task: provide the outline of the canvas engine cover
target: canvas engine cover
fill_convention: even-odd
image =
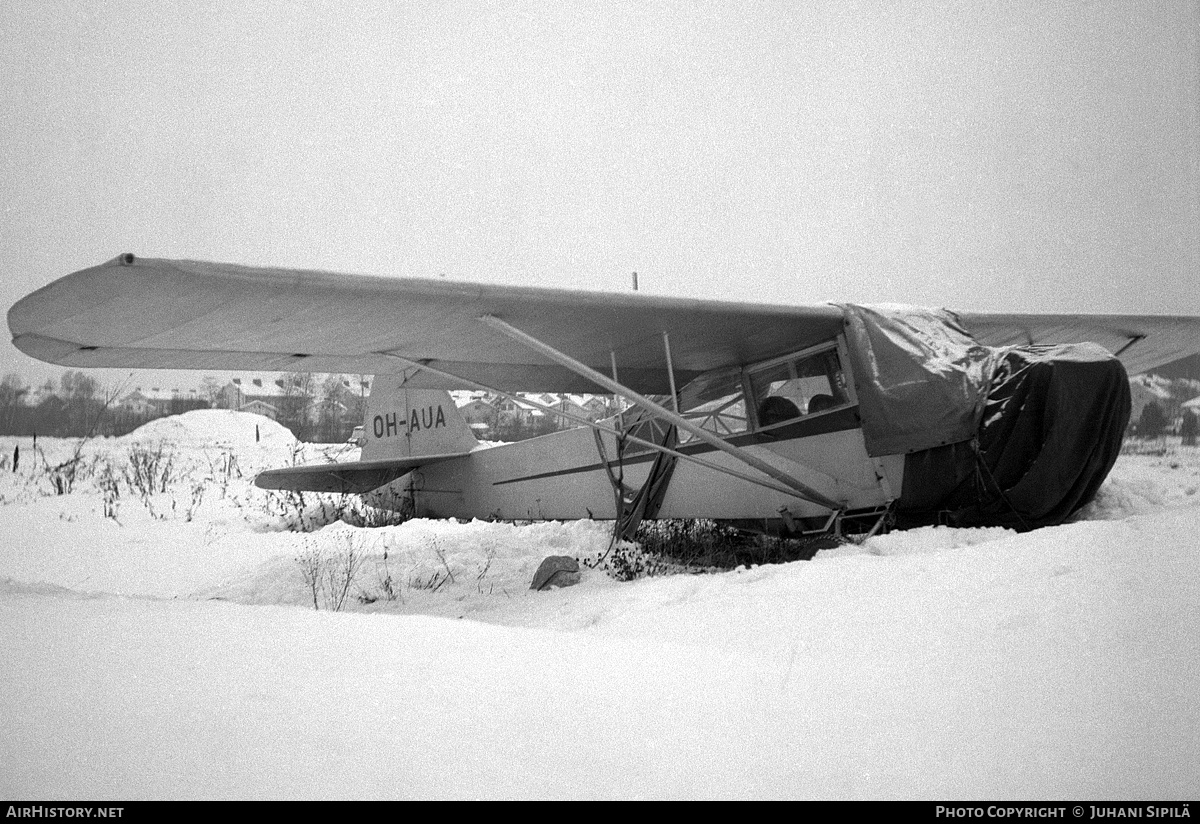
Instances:
[[[1061,523],[1093,498],[1117,458],[1130,414],[1130,391],[1125,367],[1102,347],[1092,344],[998,348],[976,439],[910,453],[906,459],[904,485],[898,508],[899,526],[940,523],[958,526],[1000,525],[1022,530]]]

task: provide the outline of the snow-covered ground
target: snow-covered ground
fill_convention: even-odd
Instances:
[[[1021,535],[1003,530],[919,529],[820,554],[812,562],[621,582],[588,567],[577,587],[530,592],[532,573],[547,554],[594,558],[608,546],[608,526],[589,522],[520,525],[418,521],[366,529],[337,521],[333,498],[322,507],[256,489],[250,481],[259,469],[338,454],[341,446],[296,448],[288,432],[260,417],[207,410],[153,423],[129,437],[86,443],[70,493],[57,495],[48,471],[74,454],[75,441],[0,439],[0,672],[0,797],[41,799],[570,797],[1171,799],[1195,796],[1200,767],[1200,451],[1175,446],[1164,456],[1124,455],[1098,498],[1077,523]],[[155,489],[139,493],[131,461],[158,458]],[[332,611],[342,587],[330,584],[351,557],[359,563],[340,612]],[[304,578],[305,562],[324,576],[314,589]],[[19,471],[11,472],[13,445],[21,446]]]

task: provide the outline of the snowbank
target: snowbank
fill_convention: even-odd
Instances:
[[[284,426],[261,415],[230,410],[202,409],[150,421],[119,440],[134,442],[155,441],[166,441],[182,447],[229,447],[245,448],[257,443],[280,446],[290,449],[296,442],[294,435]]]
[[[195,411],[118,439],[87,444],[87,466],[68,495],[54,495],[44,471],[78,445],[39,438],[40,454],[24,439],[21,471],[0,476],[0,718],[0,795],[37,798],[648,797],[1185,798],[1200,770],[1200,612],[1198,450],[1177,448],[1167,456],[1123,456],[1100,495],[1076,523],[1021,535],[1000,529],[920,528],[821,553],[811,562],[619,583],[585,563],[580,585],[532,593],[528,581],[546,554],[594,559],[609,545],[609,525],[592,522],[512,524],[415,521],[367,530],[333,520],[309,533],[286,530],[297,504],[252,486],[253,467],[338,454],[341,444],[298,451],[290,435],[258,416]],[[161,493],[136,495],[121,473],[138,447],[164,448],[178,467]],[[303,576],[305,558],[336,574],[349,557],[358,563],[341,613]]]

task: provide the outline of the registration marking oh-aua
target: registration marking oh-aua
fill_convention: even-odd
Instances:
[[[406,428],[408,436],[423,429],[444,428],[446,425],[446,418],[442,405],[419,408],[413,408],[407,420],[395,412],[373,416],[373,430],[376,438],[391,437],[400,434],[400,428]]]

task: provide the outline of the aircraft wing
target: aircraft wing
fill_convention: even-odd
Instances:
[[[1180,316],[1056,315],[957,313],[959,319],[979,342],[991,346],[1092,342],[1103,346],[1118,356],[1130,374],[1136,374],[1200,351],[1200,318]]]
[[[644,394],[670,391],[661,333],[669,333],[672,359],[679,385],[701,372],[767,358],[830,338],[842,327],[842,311],[831,305],[792,307],[529,287],[472,284],[436,279],[383,278],[187,261],[143,259],[124,254],[113,261],[68,275],[18,301],[7,314],[15,346],[33,357],[66,366],[383,374],[404,372],[405,366],[379,353],[388,351],[474,381],[528,391],[595,392],[595,385],[480,323],[479,316],[496,316],[594,368],[609,374],[614,350],[620,382]],[[421,372],[407,384],[415,388],[460,388],[464,385]]]
[[[655,395],[670,391],[662,334],[667,332],[678,386],[704,371],[762,360],[829,339],[843,328],[842,309],[834,305],[784,306],[544,288],[473,284],[436,279],[383,278],[200,262],[134,258],[129,254],[62,278],[20,300],[7,314],[15,346],[33,357],[70,367],[99,367],[389,374],[408,370],[388,352],[482,384],[529,391],[595,392],[593,383],[480,322],[481,316],[494,316],[606,375],[615,355],[620,383],[638,392]],[[963,322],[987,344],[1095,340],[1118,354],[1133,373],[1200,351],[1200,318],[963,314]],[[420,371],[407,382],[413,388],[462,388],[464,383]]]
[[[261,488],[282,490],[342,493],[366,493],[401,477],[417,467],[434,463],[441,460],[462,456],[469,453],[451,453],[440,455],[431,455],[406,458],[288,467],[261,472],[255,479],[255,484]]]

